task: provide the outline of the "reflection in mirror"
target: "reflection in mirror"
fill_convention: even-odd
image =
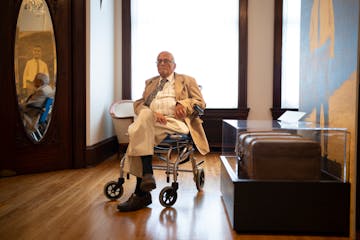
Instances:
[[[47,4],[44,0],[23,0],[20,9],[17,21],[14,55],[15,77],[15,81],[20,114],[26,131],[29,136],[34,142],[38,142],[42,139],[48,128],[51,118],[51,113],[54,101],[56,85],[56,54],[55,41],[53,27],[51,18]]]

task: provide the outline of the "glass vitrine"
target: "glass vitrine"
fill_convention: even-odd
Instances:
[[[350,152],[349,148],[350,144],[350,138],[349,133],[346,128],[338,128],[322,126],[318,124],[310,122],[302,122],[288,123],[279,121],[263,120],[223,120],[222,133],[222,157],[226,158],[238,176],[240,176],[239,162],[241,161],[240,152],[241,143],[239,141],[240,134],[246,132],[260,132],[264,131],[269,132],[280,132],[298,136],[302,138],[309,139],[319,144],[321,149],[319,169],[321,173],[321,180],[332,180],[344,182],[349,182],[349,158]],[[270,150],[268,155],[272,154]]]

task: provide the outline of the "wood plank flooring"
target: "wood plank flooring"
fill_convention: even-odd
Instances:
[[[305,236],[238,234],[232,229],[227,218],[221,197],[220,188],[220,167],[219,154],[213,152],[205,157],[199,155],[198,159],[205,158],[204,168],[206,178],[203,192],[197,192],[192,173],[180,173],[178,179],[179,183],[178,198],[172,208],[163,208],[158,199],[159,193],[163,187],[168,186],[164,171],[155,171],[158,188],[152,192],[152,204],[147,208],[135,212],[125,213],[118,212],[116,208],[117,204],[127,199],[134,190],[135,182],[135,177],[131,177],[124,185],[124,195],[117,201],[109,202],[103,193],[103,186],[110,180],[116,180],[119,175],[119,162],[115,155],[97,166],[85,169],[67,170],[37,174],[24,175],[0,179],[0,239],[4,240],[31,239],[72,239],[100,240],[107,239],[154,239],[158,240],[167,239],[201,240],[214,239],[249,239],[314,240],[337,239],[342,240],[347,238],[324,236]]]

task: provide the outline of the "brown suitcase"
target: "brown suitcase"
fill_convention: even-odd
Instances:
[[[288,132],[270,131],[252,131],[248,132],[241,132],[238,137],[238,143],[236,147],[236,152],[239,157],[242,158],[244,154],[245,148],[246,150],[246,145],[245,143],[247,139],[254,139],[251,137],[262,136],[274,137],[291,136],[292,134]]]
[[[253,136],[251,140],[247,140],[249,143],[244,154],[239,163],[239,174],[253,179],[280,180],[320,180],[321,147],[319,143],[308,139],[300,138],[295,138],[291,136],[287,138],[283,136],[279,138],[273,138],[257,136]]]

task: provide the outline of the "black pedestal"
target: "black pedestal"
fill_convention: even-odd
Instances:
[[[263,181],[247,179],[239,179],[236,172],[233,161],[221,155],[221,190],[224,203],[228,216],[234,230],[243,233],[286,233],[320,235],[326,235],[349,236],[350,208],[350,184],[334,180],[314,181]]]

